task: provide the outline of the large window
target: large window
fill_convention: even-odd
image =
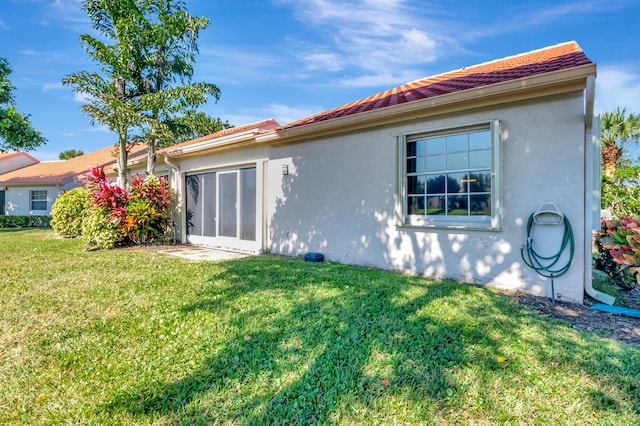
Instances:
[[[404,135],[399,139],[400,183],[399,200],[402,209],[400,220],[402,225],[449,227],[500,228],[499,183],[499,136],[498,121],[435,131]]]
[[[30,193],[30,198],[31,210],[38,210],[43,211],[47,210],[47,190],[31,190]]]

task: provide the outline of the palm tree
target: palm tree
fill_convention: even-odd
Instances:
[[[637,143],[640,136],[640,116],[629,113],[624,109],[617,108],[615,111],[603,113],[600,122],[600,135],[602,160],[605,176],[610,178],[613,176],[620,159],[624,151],[624,144],[630,141]]]

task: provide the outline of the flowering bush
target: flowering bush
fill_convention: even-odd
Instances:
[[[600,243],[603,249],[606,249],[614,263],[618,265],[618,270],[625,278],[625,283],[630,286],[635,286],[640,284],[640,217],[621,217],[617,219],[603,221],[603,235],[600,239]]]
[[[100,212],[91,220],[103,220],[109,223],[103,227],[95,226],[87,228],[95,234],[86,236],[88,241],[96,240],[96,233],[117,230],[104,240],[109,243],[111,238],[116,238],[108,247],[112,247],[116,242],[127,238],[137,244],[145,244],[165,235],[171,220],[172,193],[168,188],[166,179],[150,176],[145,178],[139,175],[132,179],[130,192],[125,190],[107,180],[102,168],[91,170],[87,177],[87,187],[91,195],[92,210]]]
[[[82,222],[87,210],[90,206],[91,197],[89,192],[86,188],[78,187],[62,193],[54,203],[51,209],[51,217],[50,226],[59,236],[70,238],[81,236],[82,231]]]

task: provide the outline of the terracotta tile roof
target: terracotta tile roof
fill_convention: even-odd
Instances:
[[[22,156],[30,160],[34,163],[38,163],[40,161],[35,158],[29,154],[25,152],[17,151],[19,152],[0,152],[0,161],[16,157]]]
[[[196,144],[202,142],[218,139],[236,134],[253,130],[255,134],[266,132],[280,127],[279,123],[273,119],[267,119],[265,120],[241,126],[222,130],[215,133],[187,141],[158,150],[158,152],[165,152]]]
[[[63,161],[42,162],[0,175],[0,184],[4,185],[9,184],[22,184],[45,185],[61,184],[74,178],[80,177],[94,167],[113,164],[116,161],[117,151],[116,147],[111,146],[96,151]],[[141,151],[146,150],[146,145],[136,145],[132,150],[131,155],[136,155]]]
[[[479,87],[572,68],[593,63],[586,56],[577,43],[572,41],[518,55],[505,58],[414,81],[360,100],[288,124],[277,129],[285,129],[323,121],[419,100]]]

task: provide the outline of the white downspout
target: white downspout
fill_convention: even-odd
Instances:
[[[176,212],[177,218],[176,216],[177,221],[180,225],[178,230],[174,230],[176,241],[178,240],[178,232],[179,232],[180,242],[182,244],[186,243],[185,239],[186,233],[185,234],[186,221],[181,211],[183,194],[181,188],[180,170],[179,166],[169,160],[168,154],[166,152],[162,152],[157,156],[161,157],[165,164],[169,165],[173,171],[175,177],[172,181],[174,190],[177,197]]]
[[[588,76],[586,82],[585,117],[585,176],[584,243],[585,260],[584,265],[584,290],[591,297],[606,304],[613,305],[615,298],[609,295],[594,289],[592,284],[593,272],[591,257],[593,232],[600,223],[600,152],[599,129],[599,117],[594,120],[595,76]]]

